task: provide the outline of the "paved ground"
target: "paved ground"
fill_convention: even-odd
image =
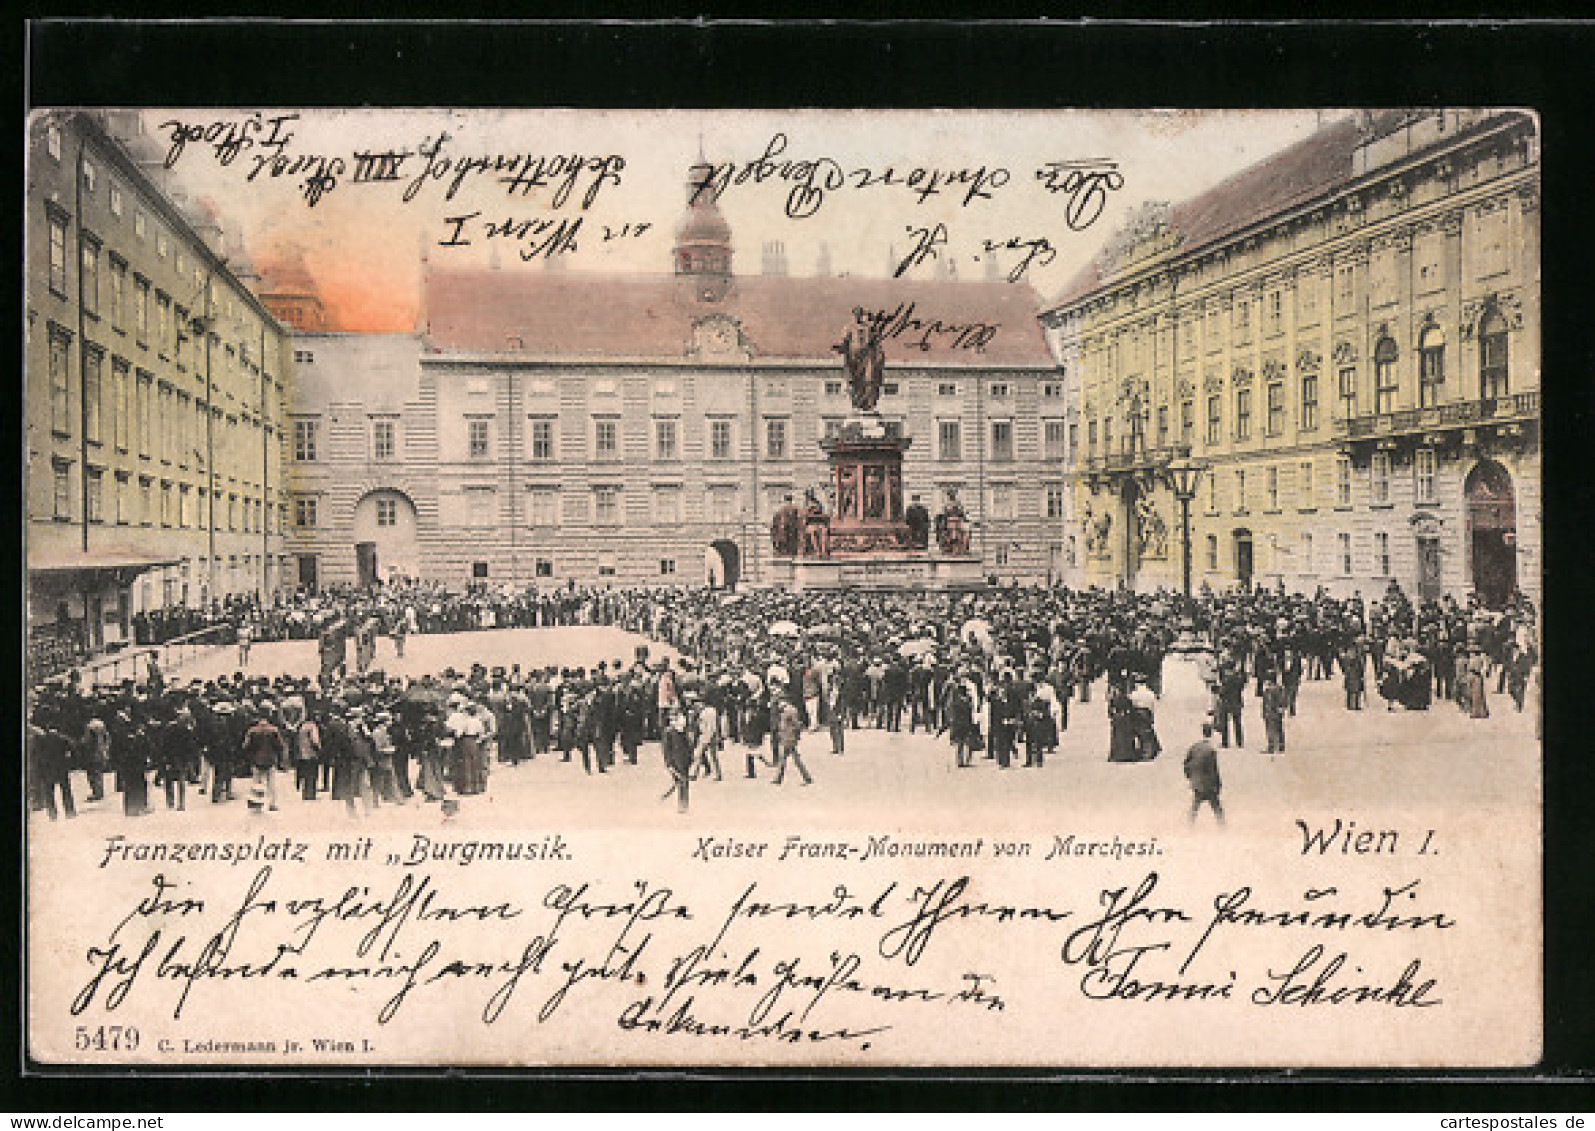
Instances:
[[[694,783],[692,812],[684,818],[662,796],[669,784],[656,743],[644,746],[640,764],[588,779],[577,762],[561,763],[556,755],[517,767],[494,767],[488,795],[463,799],[454,824],[461,828],[544,827],[713,827],[718,822],[777,827],[847,827],[898,812],[929,820],[980,811],[1021,821],[1074,820],[1110,814],[1157,826],[1182,820],[1187,799],[1180,758],[1197,733],[1207,703],[1194,669],[1171,659],[1156,723],[1166,752],[1152,764],[1108,764],[1108,729],[1100,681],[1090,704],[1074,703],[1060,750],[1042,769],[1000,769],[984,758],[972,769],[957,769],[946,741],[921,734],[849,731],[845,756],[834,757],[823,731],[806,737],[801,748],[816,783],[805,789],[793,775],[777,790],[762,763],[755,781],[745,778],[743,747],[732,745],[723,756],[726,779]],[[1359,714],[1343,710],[1338,682],[1304,683],[1298,717],[1287,721],[1288,753],[1275,759],[1263,754],[1261,718],[1254,698],[1247,701],[1246,748],[1219,752],[1232,828],[1299,808],[1321,812],[1340,806],[1482,812],[1504,805],[1538,811],[1539,752],[1530,713],[1517,714],[1506,696],[1491,696],[1492,718],[1471,721],[1446,702],[1427,712],[1386,711],[1378,700]],[[378,666],[403,675],[468,668],[474,660],[490,665],[596,664],[600,659],[629,661],[640,638],[612,628],[503,630],[410,638],[405,660],[397,661],[390,640],[380,644]],[[156,836],[214,828],[347,829],[352,822],[340,803],[300,801],[282,780],[280,812],[251,817],[242,801],[217,807],[191,793],[188,812],[167,812],[152,786],[155,812],[136,822],[140,835]],[[255,645],[251,674],[310,673],[317,665],[314,641]],[[118,796],[90,805],[78,776],[79,817],[73,829],[101,835],[127,827]],[[442,821],[437,809],[416,802],[352,820],[375,829],[428,828]],[[236,671],[236,651],[229,647],[184,668],[177,679]]]

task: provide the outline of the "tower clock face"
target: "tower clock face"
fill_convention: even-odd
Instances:
[[[700,350],[705,353],[719,355],[733,353],[738,346],[738,335],[735,327],[727,321],[716,319],[699,324],[699,333]]]

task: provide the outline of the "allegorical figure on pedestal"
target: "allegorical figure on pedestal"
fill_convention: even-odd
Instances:
[[[788,495],[786,502],[776,510],[771,522],[771,538],[773,550],[777,555],[788,556],[796,556],[800,550],[802,535],[802,518],[797,507]]]
[[[1167,556],[1167,530],[1166,525],[1152,501],[1142,495],[1136,502],[1136,509],[1140,554],[1145,557],[1154,558],[1162,558]]]
[[[879,324],[870,322],[863,308],[854,308],[854,322],[832,348],[842,355],[848,373],[852,404],[858,412],[874,413],[880,396],[883,379],[885,359]]]
[[[829,557],[829,533],[830,519],[813,491],[809,490],[806,494],[805,504],[802,515],[802,552],[805,557]]]
[[[938,545],[942,553],[949,555],[967,555],[969,551],[970,535],[965,511],[958,499],[956,491],[950,488],[946,493],[946,499],[942,511],[936,516],[935,525]]]

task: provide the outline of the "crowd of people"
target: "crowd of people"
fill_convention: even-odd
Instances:
[[[1042,768],[1063,742],[1072,712],[1106,708],[1111,762],[1140,762],[1160,756],[1156,711],[1170,652],[1188,653],[1209,688],[1208,726],[1223,746],[1243,745],[1248,690],[1260,704],[1267,753],[1281,755],[1303,680],[1340,680],[1347,711],[1365,709],[1370,686],[1389,710],[1426,710],[1448,700],[1470,718],[1487,717],[1492,695],[1506,694],[1521,712],[1539,660],[1535,609],[1521,596],[1501,611],[1451,599],[1413,602],[1394,584],[1373,600],[1263,589],[1182,596],[1061,587],[988,589],[967,593],[724,591],[706,588],[630,589],[583,587],[445,590],[421,585],[294,595],[268,606],[241,600],[212,611],[234,629],[240,669],[232,677],[177,682],[152,667],[146,679],[88,691],[72,673],[31,690],[28,726],[33,804],[50,815],[74,813],[73,774],[83,774],[91,801],[106,797],[108,777],[130,817],[148,812],[162,798],[169,809],[240,801],[265,812],[279,807],[288,789],[301,801],[331,800],[358,814],[383,805],[436,802],[449,808],[488,789],[490,776],[534,759],[557,758],[595,776],[662,761],[669,795],[687,810],[693,784],[738,773],[782,784],[790,770],[804,786],[816,780],[801,750],[807,735],[845,757],[848,733],[864,726],[945,740],[958,770]],[[552,668],[533,662],[400,678],[377,667],[378,641],[387,636],[399,657],[409,634],[564,625],[610,625],[628,630],[677,654],[652,656],[648,645],[591,667]],[[250,676],[251,645],[286,638],[319,640],[317,676]]]

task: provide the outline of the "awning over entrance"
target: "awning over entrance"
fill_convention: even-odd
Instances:
[[[118,584],[127,584],[144,572],[179,564],[182,559],[141,554],[115,552],[44,558],[30,554],[27,564],[30,580],[70,583],[85,577],[110,575]]]

